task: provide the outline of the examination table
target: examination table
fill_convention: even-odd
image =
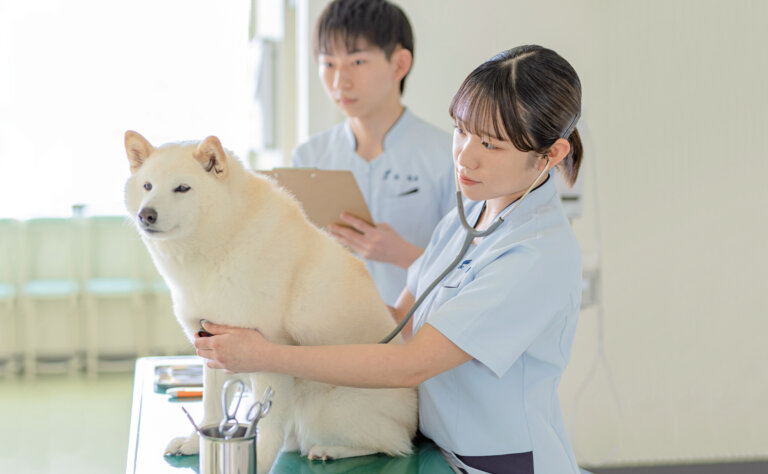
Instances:
[[[150,474],[198,472],[198,456],[163,456],[164,448],[173,437],[187,435],[193,428],[180,407],[185,407],[198,424],[202,419],[203,409],[201,399],[171,400],[168,395],[155,389],[155,367],[163,365],[201,365],[201,359],[194,356],[178,357],[151,357],[141,358],[136,361],[126,474]],[[323,462],[311,461],[295,452],[283,452],[271,470],[273,474],[336,473],[377,473],[398,474],[402,473],[453,474],[453,470],[433,443],[424,439],[418,439],[414,447],[414,453],[409,457],[397,458],[381,455],[371,455]]]

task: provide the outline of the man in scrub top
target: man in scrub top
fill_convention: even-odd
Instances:
[[[382,297],[387,304],[393,305],[405,284],[407,267],[422,253],[439,219],[455,206],[455,187],[451,162],[451,136],[415,116],[400,103],[405,79],[413,63],[413,37],[409,21],[400,8],[384,0],[336,0],[326,7],[317,22],[313,41],[321,79],[330,98],[349,119],[314,137],[293,150],[292,166],[350,170],[354,175],[376,224],[372,227],[354,216],[344,214],[341,219],[356,230],[340,226],[329,226],[330,233],[364,259]]]

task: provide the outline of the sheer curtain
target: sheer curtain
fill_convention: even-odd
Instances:
[[[155,145],[171,141],[200,140],[211,134],[219,136],[224,146],[245,160],[253,142],[253,58],[248,43],[250,0],[136,0],[120,3],[87,0],[17,2],[0,0],[0,217],[70,216],[74,206],[84,206],[84,214],[123,214],[123,185],[129,174],[123,146],[123,134],[128,128],[140,132]]]

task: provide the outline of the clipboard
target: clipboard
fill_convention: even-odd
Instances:
[[[314,168],[275,168],[272,170],[259,172],[273,178],[299,201],[310,221],[320,228],[326,228],[328,224],[334,223],[349,227],[340,220],[341,212],[347,212],[356,216],[373,226],[373,221],[362,194],[352,172],[347,170],[322,170]]]

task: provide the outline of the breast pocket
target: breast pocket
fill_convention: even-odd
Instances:
[[[471,272],[467,269],[456,269],[439,285],[435,289],[436,293],[434,301],[432,306],[434,311],[437,309],[449,300],[456,296],[463,287],[469,280]]]
[[[382,201],[382,218],[381,220],[391,225],[395,230],[409,241],[416,244],[415,239],[419,234],[418,230],[425,226],[424,222],[428,217],[429,212],[424,207],[424,202],[419,192],[407,194],[396,194],[385,197]]]

